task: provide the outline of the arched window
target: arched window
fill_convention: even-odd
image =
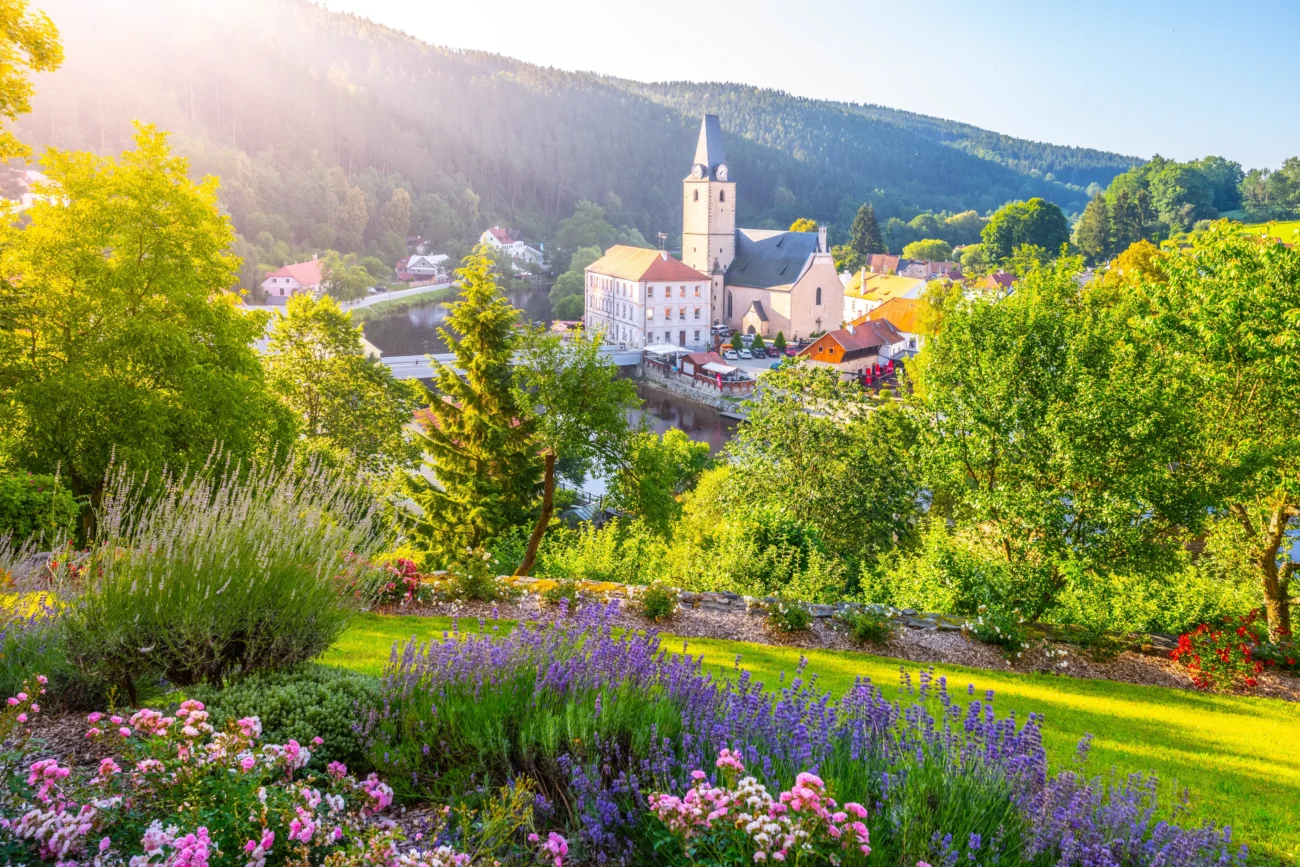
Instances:
[[[698,189],[693,191],[693,201],[698,201],[699,197],[698,193]]]
[[[721,202],[725,202],[726,200],[725,194],[725,190],[721,190],[720,192],[719,201]]]
[[[815,304],[819,306],[822,304],[822,291],[821,287],[817,287],[816,292],[815,300]]]
[[[732,293],[728,290],[727,297],[727,317],[730,318],[734,315],[733,308],[733,297]]]

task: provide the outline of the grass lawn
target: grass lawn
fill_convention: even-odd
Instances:
[[[1095,736],[1086,771],[1090,774],[1156,772],[1160,777],[1162,799],[1187,787],[1194,816],[1233,826],[1235,839],[1252,846],[1252,863],[1295,864],[1300,856],[1300,705],[1272,699],[1210,695],[1178,690],[1032,674],[999,673],[954,666],[934,666],[956,693],[972,682],[978,691],[995,690],[995,706],[1003,714],[1014,711],[1021,721],[1032,711],[1045,715],[1044,741],[1054,767],[1071,765],[1078,740],[1087,732]],[[722,675],[733,674],[736,655],[755,678],[773,686],[806,655],[819,687],[839,696],[858,677],[868,677],[893,696],[902,664],[915,675],[923,666],[855,652],[790,649],[722,640],[688,639],[688,653],[702,655],[708,668]],[[450,618],[389,617],[371,614],[363,616],[321,660],[326,663],[378,675],[389,656],[393,642],[415,636],[425,641],[450,628]],[[680,650],[683,639],[665,634],[662,643],[668,650]],[[478,632],[478,621],[461,621],[462,632]],[[508,630],[512,621],[495,621],[494,625]]]
[[[1266,233],[1289,243],[1300,243],[1300,219],[1295,221],[1277,222],[1243,225],[1242,231],[1254,234]]]

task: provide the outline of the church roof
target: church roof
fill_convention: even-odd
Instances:
[[[751,304],[750,310],[746,314],[747,317],[749,312],[754,313],[758,320],[762,322],[768,322],[769,320],[761,301],[756,299]]]
[[[697,281],[708,280],[707,276],[693,269],[663,251],[622,245],[615,245],[607,250],[604,255],[585,269],[600,275],[637,282],[684,281]]]
[[[718,115],[706,114],[703,118],[693,164],[704,165],[708,171],[708,176],[714,179],[714,170],[720,164],[726,161],[721,127]]]
[[[773,230],[738,229],[736,233],[736,255],[726,273],[726,284],[744,287],[767,289],[793,284],[801,274],[811,255],[819,250],[819,236],[818,232],[796,232]]]

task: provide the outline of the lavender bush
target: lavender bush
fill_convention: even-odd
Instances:
[[[1183,827],[1166,819],[1148,782],[1082,779],[1073,773],[1049,774],[1038,719],[997,715],[991,692],[959,703],[941,679],[904,680],[904,698],[893,702],[865,678],[835,701],[800,670],[775,694],[741,671],[724,681],[705,673],[700,660],[663,650],[655,634],[614,633],[610,610],[587,605],[575,618],[522,624],[507,636],[445,634],[442,640],[396,647],[385,674],[380,706],[366,722],[373,760],[403,798],[475,798],[521,776],[537,781],[539,813],[566,829],[578,862],[673,863],[672,850],[662,847],[666,828],[650,809],[646,796],[685,798],[724,748],[744,755],[746,772],[772,792],[788,787],[803,773],[817,775],[832,798],[866,806],[873,864],[896,865],[1027,867],[1149,867],[1245,863],[1226,829]]]

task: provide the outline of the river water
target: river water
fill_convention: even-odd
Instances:
[[[644,403],[641,409],[629,411],[629,420],[634,427],[644,422],[648,428],[660,434],[672,428],[683,430],[694,441],[709,443],[711,453],[716,454],[734,434],[738,422],[721,414],[718,410],[638,382],[638,393]],[[439,303],[368,320],[364,324],[365,337],[386,355],[417,355],[442,353],[449,350],[438,332],[447,317],[446,308]],[[547,286],[538,286],[510,293],[510,302],[533,322],[549,324],[552,320]]]

